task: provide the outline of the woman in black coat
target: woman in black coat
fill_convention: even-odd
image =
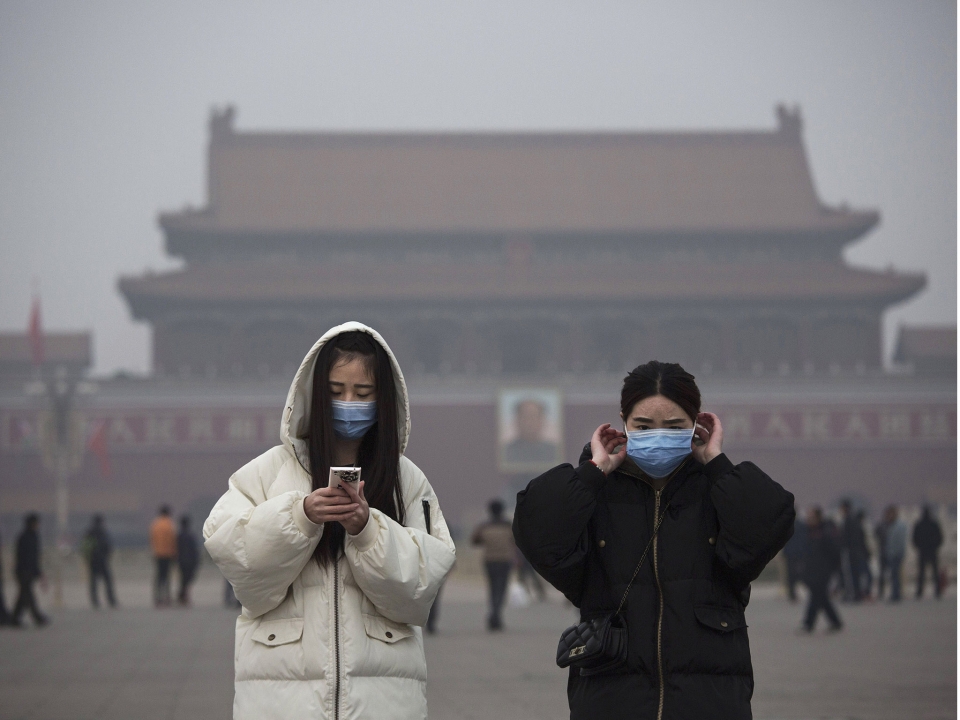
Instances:
[[[793,496],[749,461],[735,466],[722,452],[723,429],[717,415],[700,412],[700,394],[693,377],[678,365],[652,361],[633,370],[624,381],[620,411],[626,435],[605,424],[596,429],[576,468],[564,463],[535,479],[518,496],[513,528],[518,546],[538,572],[572,601],[585,621],[615,611],[651,535],[656,516],[664,518],[622,610],[628,633],[627,666],[611,672],[586,677],[571,667],[567,688],[572,719],[750,719],[753,680],[744,611],[749,598],[750,584],[792,535],[795,517]]]

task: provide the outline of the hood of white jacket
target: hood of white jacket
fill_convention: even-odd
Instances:
[[[339,334],[355,331],[367,333],[382,346],[391,362],[396,385],[398,426],[400,451],[404,451],[409,437],[410,421],[408,394],[402,372],[395,356],[382,336],[373,329],[360,323],[351,321],[330,329],[316,342],[303,359],[289,389],[281,422],[280,435],[282,443],[292,451],[304,468],[309,469],[308,434],[312,400],[313,377],[319,352],[324,345]]]

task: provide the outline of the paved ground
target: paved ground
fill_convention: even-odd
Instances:
[[[114,611],[84,609],[82,585],[70,584],[66,593],[68,609],[52,613],[54,624],[42,630],[0,631],[0,720],[33,718],[45,720],[229,719],[232,697],[233,612],[217,607],[221,585],[209,571],[196,592],[197,608],[156,611],[148,607],[149,591],[142,581],[128,581],[118,589],[124,608]],[[956,600],[908,602],[896,607],[882,604],[840,608],[848,627],[841,635],[795,636],[800,609],[778,598],[775,590],[760,588],[748,610],[757,686],[753,708],[757,719],[837,718],[922,719],[956,718]],[[573,612],[557,600],[507,612],[508,633],[492,636],[483,631],[482,587],[468,580],[454,581],[445,589],[439,635],[427,638],[430,716],[438,720],[563,718],[566,714],[565,677],[552,660],[559,631],[573,620]]]

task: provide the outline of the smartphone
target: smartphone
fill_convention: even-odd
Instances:
[[[342,483],[348,483],[356,490],[360,480],[361,468],[357,467],[331,467],[328,482],[328,487],[340,487]]]

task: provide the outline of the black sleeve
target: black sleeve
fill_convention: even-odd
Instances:
[[[588,525],[596,507],[598,492],[607,478],[593,463],[585,462],[578,468],[565,464],[558,466],[531,481],[525,490],[519,492],[513,524],[513,531],[517,546],[538,573],[578,606],[582,591],[584,565],[589,546]]]
[[[704,471],[712,483],[711,498],[717,513],[719,528],[716,546],[716,556],[730,572],[731,578],[736,585],[744,586],[757,578],[763,569],[783,547],[793,534],[795,521],[794,496],[764,473],[754,463],[746,462],[734,466],[725,454],[721,454],[705,466]]]

